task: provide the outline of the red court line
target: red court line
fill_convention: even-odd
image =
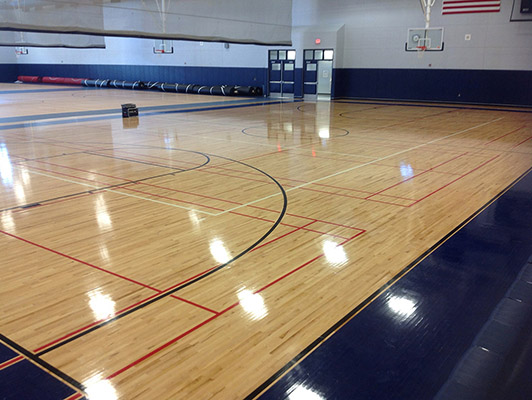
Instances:
[[[218,314],[218,312],[206,307],[199,304],[183,298],[175,295],[171,295],[170,297],[172,297],[181,301],[189,304],[202,309],[211,313]]]
[[[82,395],[84,394],[78,393],[74,393],[74,394],[62,400],[76,400],[84,396]]]
[[[322,223],[341,227],[353,230],[361,231],[365,231],[363,229],[344,225],[336,223],[326,221],[310,217],[307,217],[291,213],[286,213],[287,216],[291,216],[304,219],[311,220]],[[262,207],[250,205],[249,207],[275,213],[280,213],[278,211]]]
[[[117,152],[121,153],[137,155],[146,158],[153,158],[163,160],[167,162],[173,161],[175,160],[170,160],[166,158],[150,155],[146,155],[132,152],[118,149],[108,150],[107,151]],[[164,164],[160,162],[155,162],[151,160],[147,160],[129,156],[127,156],[129,160],[138,161],[148,162],[153,163],[153,166],[159,166],[159,167],[163,166],[168,167],[177,168],[181,167],[185,169],[189,167],[183,167],[181,166],[177,167],[176,165],[168,164]],[[177,163],[182,163],[192,165],[198,167],[202,165],[197,163],[183,160],[175,161]],[[102,156],[106,156],[103,153]],[[126,159],[121,161],[127,161]],[[93,152],[96,153],[96,151]]]
[[[130,188],[121,186],[117,186],[117,188],[140,193],[169,200],[195,205],[201,207],[212,209],[222,212],[225,211],[224,209],[203,205],[199,203],[187,201],[179,199],[147,192],[142,191]],[[273,184],[273,182],[254,179],[237,176],[210,171],[198,170],[198,172],[202,172],[211,173],[242,179],[256,181],[267,184]],[[345,197],[347,197],[364,200],[368,200],[368,198],[364,198],[331,192],[320,191],[316,189],[306,188],[299,188],[305,190],[312,191]],[[53,171],[49,171],[55,173],[60,174],[71,177],[95,182],[103,184],[109,184],[107,183],[78,177]],[[371,201],[392,205],[406,207],[406,206],[394,203],[371,199]],[[246,216],[253,218],[253,217],[248,215],[236,213],[235,214]],[[285,184],[285,186],[293,187],[293,185]],[[322,232],[317,232],[322,234]]]
[[[176,189],[161,186],[152,184],[148,184],[143,182],[139,182],[138,184],[154,187],[174,192],[186,194],[198,197],[215,200],[223,202],[230,203],[228,204],[242,205],[242,203],[237,202],[214,197],[195,193]]]
[[[203,205],[199,203],[193,202],[188,201],[170,197],[134,189],[122,186],[117,186],[112,189],[121,189],[129,191],[135,192],[169,200],[175,201],[187,204],[190,204],[205,208],[211,209],[222,212],[225,211],[224,209]],[[27,168],[34,169],[68,177],[85,181],[87,181],[104,185],[110,185],[110,183],[100,181],[93,179],[89,179],[76,176],[56,171],[52,171],[28,165]],[[104,188],[100,190],[109,190]],[[125,185],[129,182],[124,182]]]
[[[517,147],[531,139],[532,139],[532,135],[531,137],[529,137],[521,142],[517,144],[510,148],[513,149]]]
[[[372,192],[355,189],[341,187],[332,185],[315,183],[315,185],[334,188],[341,190],[346,190],[363,193],[368,194],[375,194]],[[413,201],[416,199],[412,199],[398,196],[387,195],[383,195],[383,196],[388,197],[400,199]]]
[[[294,228],[296,228],[315,233],[322,235],[324,235],[346,239],[343,237],[338,235],[332,234],[310,229],[303,227],[297,227],[297,226],[281,222],[280,225],[289,227]],[[233,211],[228,212],[232,214],[250,218],[266,222],[274,223],[275,221],[260,217],[253,216]]]
[[[224,209],[218,208],[216,207],[208,206],[198,203],[179,199],[167,196],[155,194],[150,192],[147,192],[122,186],[118,186],[114,188],[117,189],[122,189],[147,195],[151,196],[168,200],[170,200],[182,203],[194,205],[200,207],[206,208],[222,212],[227,211]]]
[[[487,145],[496,141],[507,136],[516,132],[524,128],[525,127],[524,125],[510,132],[496,138],[492,140],[485,143],[483,144],[486,145]]]
[[[242,203],[232,201],[194,193],[181,190],[174,189],[162,186],[140,182],[134,182],[134,180],[129,179],[87,170],[77,168],[49,162],[45,161],[37,161],[38,162],[64,168],[92,174],[99,175],[115,179],[129,183],[131,182],[137,184],[159,188],[165,190],[181,193],[192,195],[198,197],[206,198],[214,200],[226,202],[232,204],[241,205]],[[99,182],[95,180],[90,180],[88,181],[93,181],[99,183],[109,185],[109,183],[103,182]],[[77,177],[75,178],[87,180],[85,178]],[[35,161],[37,160],[29,160],[31,161]],[[120,187],[124,189],[126,188]]]
[[[188,335],[198,329],[202,326],[215,319],[227,311],[225,310],[215,315],[214,315],[201,323],[197,325],[180,335],[162,345],[140,358],[129,364],[117,371],[106,377],[105,379],[109,380],[117,376],[131,368],[136,365],[167,347],[178,341],[182,338]]]
[[[317,256],[296,268],[292,270],[280,277],[257,290],[253,293],[255,294],[259,293],[263,291],[277,283],[289,276],[302,269],[311,263],[325,255],[325,253],[321,253],[321,254]],[[367,231],[363,230],[362,231],[351,237],[338,244],[337,247],[342,246],[352,240],[366,232]]]
[[[111,271],[105,269],[76,258],[52,249],[15,235],[2,230],[0,230],[0,233],[19,240],[37,247],[55,254],[77,262],[98,270],[141,286],[155,291],[160,292],[158,289],[142,283],[135,280]]]
[[[112,315],[106,318],[101,319],[93,322],[63,336],[41,346],[35,349],[34,352],[36,353],[54,345],[76,334],[84,331],[94,326],[111,319],[118,315],[119,315],[130,309],[147,301],[161,294],[162,293],[156,293],[127,307],[116,312]]]
[[[450,185],[455,182],[461,179],[482,167],[499,157],[501,155],[497,155],[473,169],[466,173],[453,180],[445,185],[434,191],[425,196],[413,203],[408,206],[409,207],[410,207],[429,197]]]
[[[434,169],[453,161],[459,158],[468,154],[468,152],[461,154],[452,158],[451,159],[436,165],[428,170],[412,176],[382,190],[367,197],[365,198],[368,199],[376,195],[380,195],[383,192],[402,184],[426,173],[430,172]]]
[[[34,352],[38,352],[54,345],[74,335],[84,331],[94,326],[111,319],[118,315],[119,315],[134,307],[146,302],[157,296],[161,295],[200,276],[213,270],[222,264],[220,264],[201,272],[185,280],[171,286],[161,291],[159,290],[154,294],[127,307],[116,312],[107,318],[101,319],[93,322],[50,342],[45,344],[34,350]],[[172,297],[203,309],[212,313],[218,314],[219,313],[206,307],[198,304],[177,296],[172,295],[169,297]],[[281,239],[281,237],[278,237],[268,243]],[[304,227],[300,227],[292,232],[292,233],[300,229],[304,229]],[[264,247],[265,244],[258,247]],[[284,234],[283,237],[288,235]]]
[[[200,207],[207,208],[222,212],[226,210],[204,205],[200,203],[187,201],[179,199],[138,190],[122,186],[118,186],[114,189],[121,189],[140,193],[169,200],[180,202],[187,204],[195,205]],[[363,200],[368,200],[381,203],[398,206],[405,207],[404,205],[394,203],[371,199],[369,197],[365,198],[331,192],[316,190],[318,189],[306,188],[299,188],[303,190],[312,191],[326,194],[352,198]],[[104,185],[109,185],[109,183],[91,179],[84,178],[72,175],[40,168],[28,165],[27,168],[31,168],[43,171],[65,176],[76,179],[97,183]],[[211,171],[207,171],[197,170],[198,172],[202,172],[232,177],[234,178],[254,181],[266,184],[274,184],[274,182],[232,175]],[[284,186],[293,187],[295,185],[285,184]],[[226,201],[221,199],[217,199],[215,200]],[[168,188],[164,189],[173,190]],[[63,168],[69,168],[68,166]]]
[[[252,156],[237,160],[238,161],[242,162],[243,161],[251,160],[252,159],[264,157],[270,155],[282,153],[286,151],[287,150],[282,150],[280,153],[278,150],[258,155]],[[236,162],[234,161],[229,161],[227,162],[223,163],[219,166],[224,166]],[[208,167],[206,169],[210,168],[212,167]]]
[[[24,360],[24,357],[20,355],[11,359],[0,364],[0,370],[1,370],[21,361]]]
[[[129,364],[111,374],[105,378],[109,380],[119,375],[168,347],[205,325],[239,305],[241,301],[238,301],[215,315],[207,319],[190,329],[160,346]],[[289,272],[271,282],[254,292],[253,294],[257,294],[263,291],[286,278],[324,256],[324,252]],[[364,231],[358,233],[354,236],[337,245],[339,246],[343,245],[351,240],[364,233]]]
[[[231,177],[233,178],[258,182],[266,184],[273,184],[275,183],[268,180],[262,180],[245,177],[236,175],[213,171],[208,171],[206,170],[219,169],[243,174],[254,175],[263,175],[258,173],[244,171],[234,170],[227,168],[223,168],[216,166],[211,166],[206,168],[195,170],[195,171],[199,172]],[[276,177],[276,179],[286,181],[292,181],[300,183],[310,183],[306,181],[280,177]],[[357,199],[368,200],[367,198],[349,196],[331,192],[321,192],[345,197],[352,197]],[[414,199],[408,199],[396,196],[383,194],[382,196],[414,201]],[[399,206],[405,206],[399,204],[375,200],[370,201]],[[355,189],[335,187],[342,190],[353,191],[359,192]],[[293,187],[294,185],[284,183],[284,186]],[[328,186],[323,184],[313,183],[313,185]],[[133,160],[140,161],[144,161],[146,160],[130,158]],[[154,156],[149,156],[153,158],[161,158]],[[226,201],[228,200],[216,199],[222,201]],[[395,168],[391,166],[386,165],[384,166]],[[160,166],[164,166],[164,164],[159,164]],[[364,192],[368,194],[372,192]],[[439,171],[432,171],[440,173]]]
[[[195,203],[155,194],[148,192],[146,192],[120,186],[115,187],[117,188],[124,189],[141,193],[153,196],[200,206],[202,207],[214,209],[218,211],[224,211],[226,210],[203,205],[199,203]],[[78,177],[76,176],[48,170],[41,169],[37,167],[29,166],[32,168],[48,172],[55,173],[77,179],[108,185],[110,183]],[[268,222],[274,222],[274,221],[232,211],[230,213]],[[316,190],[317,189],[302,188],[318,192],[362,199],[357,197]],[[307,229],[309,231],[324,235],[328,235],[338,237],[344,239],[343,237],[319,231]],[[282,223],[280,224],[282,225],[296,228],[296,226],[288,224]],[[249,206],[255,208],[270,211],[274,211],[271,210],[254,206]],[[51,164],[69,169],[70,167],[57,164]],[[225,200],[212,197],[208,197],[216,200],[225,201]],[[79,169],[75,169],[80,171],[92,173],[92,172]],[[242,205],[241,203],[228,201],[235,204]],[[329,222],[316,220],[316,221],[328,224],[327,223]],[[123,180],[126,178],[120,178],[116,177],[114,178]],[[294,214],[290,214],[297,217],[301,217]],[[173,189],[165,188],[164,189],[172,190]],[[393,203],[388,204],[399,205]]]
[[[132,180],[125,178],[118,177],[89,170],[81,169],[69,166],[67,166],[60,164],[53,163],[48,161],[38,160],[27,160],[27,162],[37,162],[39,163],[51,165],[63,168],[82,172],[98,175],[107,177],[123,181],[129,182],[133,181]]]
[[[269,244],[285,237],[300,230],[304,229],[308,226],[316,222],[317,221],[312,221],[308,223],[291,231],[273,239],[261,245],[254,248],[250,251],[250,253],[255,251]]]
[[[157,296],[165,293],[169,291],[219,267],[219,265],[216,265],[185,280],[156,293],[125,308],[118,311],[107,318],[98,320],[65,335],[34,350],[34,352],[38,352],[58,343],[74,335],[121,314],[134,307],[148,301]],[[300,218],[311,220],[311,222],[296,229],[290,232],[272,240],[265,244],[259,246],[259,248],[285,237],[289,234],[302,229],[306,229],[307,226],[317,222],[338,226],[358,231],[358,233],[348,239],[341,237],[340,238],[348,241],[360,235],[366,231],[362,229],[324,221],[296,215],[294,214],[288,214]],[[208,311],[216,313],[216,312],[198,304],[189,301],[182,298],[177,298],[180,300],[185,301],[190,304],[195,305]],[[257,207],[256,208],[278,213],[278,211]],[[327,236],[331,234],[323,234]],[[256,248],[251,251],[257,250]]]
[[[156,197],[188,204],[190,204],[205,208],[213,209],[217,211],[223,212],[226,210],[218,208],[204,205],[200,203],[192,202],[179,199],[167,196],[160,195],[152,193],[121,186],[116,186],[115,189],[122,189],[152,196]],[[73,178],[97,183],[105,185],[109,185],[109,183],[90,179],[83,178],[55,171],[51,171],[32,166],[26,166],[29,168],[40,170],[57,174],[62,175]],[[242,216],[267,222],[275,222],[270,220],[232,211],[229,213]],[[335,237],[344,238],[337,235],[332,234],[309,229],[304,229],[316,233],[323,235],[329,235]],[[281,223],[281,225],[292,227],[296,228],[296,226],[284,223]],[[333,194],[329,192],[322,192],[324,193]],[[235,204],[241,205],[241,203],[237,203]],[[313,190],[312,188],[307,190]],[[348,197],[354,197],[350,196],[346,195]],[[215,200],[221,200],[220,198]],[[66,199],[62,200],[65,201]]]
[[[324,191],[305,187],[302,187],[301,190],[311,191],[321,193],[343,197],[346,197],[361,200],[372,201],[390,205],[405,207],[404,205],[395,203],[372,199],[369,197],[371,197],[377,194],[372,194],[372,195],[365,198],[361,197],[354,196],[346,194],[337,193]]]

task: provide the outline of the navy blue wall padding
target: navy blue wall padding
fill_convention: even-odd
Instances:
[[[296,68],[295,71],[294,92],[294,97],[302,97],[303,95],[303,84],[302,80],[303,74],[303,69],[301,68]]]
[[[333,73],[334,97],[366,98],[404,100],[446,101],[451,102],[520,105],[532,106],[532,71],[482,70],[402,69],[335,69]]]
[[[7,82],[11,83],[15,81],[16,80],[18,75],[17,64],[0,64],[0,82]]]
[[[110,65],[82,65],[60,64],[20,64],[11,82],[15,80],[17,75],[27,75],[26,71],[32,71],[32,74],[40,76],[62,76],[88,78],[101,78],[131,81],[141,81],[146,82],[151,81],[185,83],[195,82],[195,84],[212,86],[220,84],[250,86],[261,86],[266,84],[267,74],[267,68],[198,67],[170,66]]]
[[[472,103],[521,105],[532,106],[532,71],[490,70],[397,69],[333,69],[333,78],[332,95],[337,98],[342,97],[376,99],[415,100]],[[217,85],[221,83],[229,85],[267,86],[267,68],[236,68],[214,67],[102,65],[37,64],[0,64],[0,82],[14,82],[19,75],[86,77],[113,79],[186,83],[192,82],[202,85]],[[298,67],[295,72],[295,96],[301,96],[301,80],[302,70]]]

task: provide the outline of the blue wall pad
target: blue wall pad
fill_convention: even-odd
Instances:
[[[461,370],[460,381],[446,392],[453,400],[482,398],[487,393],[498,392],[499,398],[532,399],[532,382],[529,372],[532,366],[532,319],[523,310],[532,308],[526,302],[531,301],[527,259],[532,252],[532,209],[529,202],[532,197],[532,172],[530,172],[479,214],[441,240],[441,245],[338,330],[327,340],[318,339],[306,352],[315,349],[263,394],[262,399],[287,399],[295,390],[294,399],[298,394],[315,395],[315,399],[433,399],[453,375],[453,371]],[[256,390],[267,387],[267,382]]]
[[[17,64],[0,64],[0,82],[14,82],[17,78]]]
[[[532,71],[480,70],[407,69],[335,69],[335,77],[334,81],[335,97],[386,99],[405,100],[442,101],[466,103],[503,104],[532,106]]]
[[[26,399],[53,400],[63,399],[77,392],[76,391],[35,365],[27,360],[23,360],[0,371],[0,398],[17,400]]]
[[[178,83],[192,83],[202,85],[228,85],[261,86],[266,86],[267,68],[208,67],[161,66],[125,65],[86,65],[64,64],[19,64],[17,75],[54,76],[60,76],[78,78],[121,80],[134,81],[156,81]]]

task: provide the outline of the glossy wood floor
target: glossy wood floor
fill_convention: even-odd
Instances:
[[[532,114],[497,110],[355,102],[301,102],[250,106],[248,99],[109,90],[35,91],[57,87],[1,84],[0,89],[0,276],[0,333],[31,352],[82,385],[90,399],[240,399],[247,396],[329,328],[532,166]],[[120,104],[130,102],[155,109],[141,112],[137,124],[118,115]],[[185,112],[192,106],[211,110]]]

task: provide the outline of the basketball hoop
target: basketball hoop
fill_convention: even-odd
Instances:
[[[427,47],[423,45],[421,46],[417,46],[417,50],[418,58],[423,58],[424,53],[427,49]]]
[[[153,53],[156,54],[173,54],[174,50],[172,41],[164,40],[156,40],[153,49]]]
[[[25,47],[15,47],[15,53],[18,58],[21,55],[27,55],[28,53],[28,49]]]

